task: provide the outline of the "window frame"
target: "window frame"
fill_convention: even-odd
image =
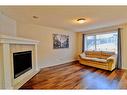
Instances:
[[[113,33],[117,33],[117,38],[118,36],[118,31],[111,31],[109,32],[97,33],[89,34],[85,34],[84,39],[84,44],[85,42],[84,46],[85,44],[84,49],[84,51],[99,51],[97,50],[97,46],[96,43],[97,45],[97,40],[96,36],[99,35],[108,34]],[[86,38],[89,36],[95,36],[95,50],[90,50],[86,49]],[[104,51],[107,52],[111,52],[109,51]],[[118,43],[118,38],[117,41]]]

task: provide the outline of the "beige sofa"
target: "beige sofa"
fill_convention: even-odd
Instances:
[[[115,69],[116,61],[116,56],[114,52],[109,52],[95,51],[87,51],[83,52],[81,55],[80,53],[80,57],[79,62],[82,64],[95,67],[98,68],[99,68],[111,71],[114,69]]]

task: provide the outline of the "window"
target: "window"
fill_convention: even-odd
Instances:
[[[95,36],[89,36],[85,37],[85,49],[88,50],[95,50]]]
[[[91,36],[87,35],[85,37],[85,50],[89,50],[92,51],[90,50],[101,51],[105,51],[116,52],[117,54],[117,39],[118,35],[117,32],[113,32],[111,33],[101,34],[93,35],[89,35]]]

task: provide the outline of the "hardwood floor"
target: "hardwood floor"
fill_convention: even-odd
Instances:
[[[43,69],[31,79],[20,88],[21,89],[127,89],[127,71],[125,70],[116,70],[112,71],[112,72],[87,66],[79,64],[80,63],[76,61],[74,62],[68,63],[56,66],[45,68]]]

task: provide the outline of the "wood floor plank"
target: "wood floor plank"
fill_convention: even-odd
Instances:
[[[20,88],[21,89],[127,89],[127,71],[125,70],[116,70],[116,69],[111,72],[112,71],[108,71],[92,67],[86,66],[81,64],[77,61],[73,62],[71,62],[69,63],[63,64],[56,66],[49,67],[41,69],[41,71],[37,74]]]

